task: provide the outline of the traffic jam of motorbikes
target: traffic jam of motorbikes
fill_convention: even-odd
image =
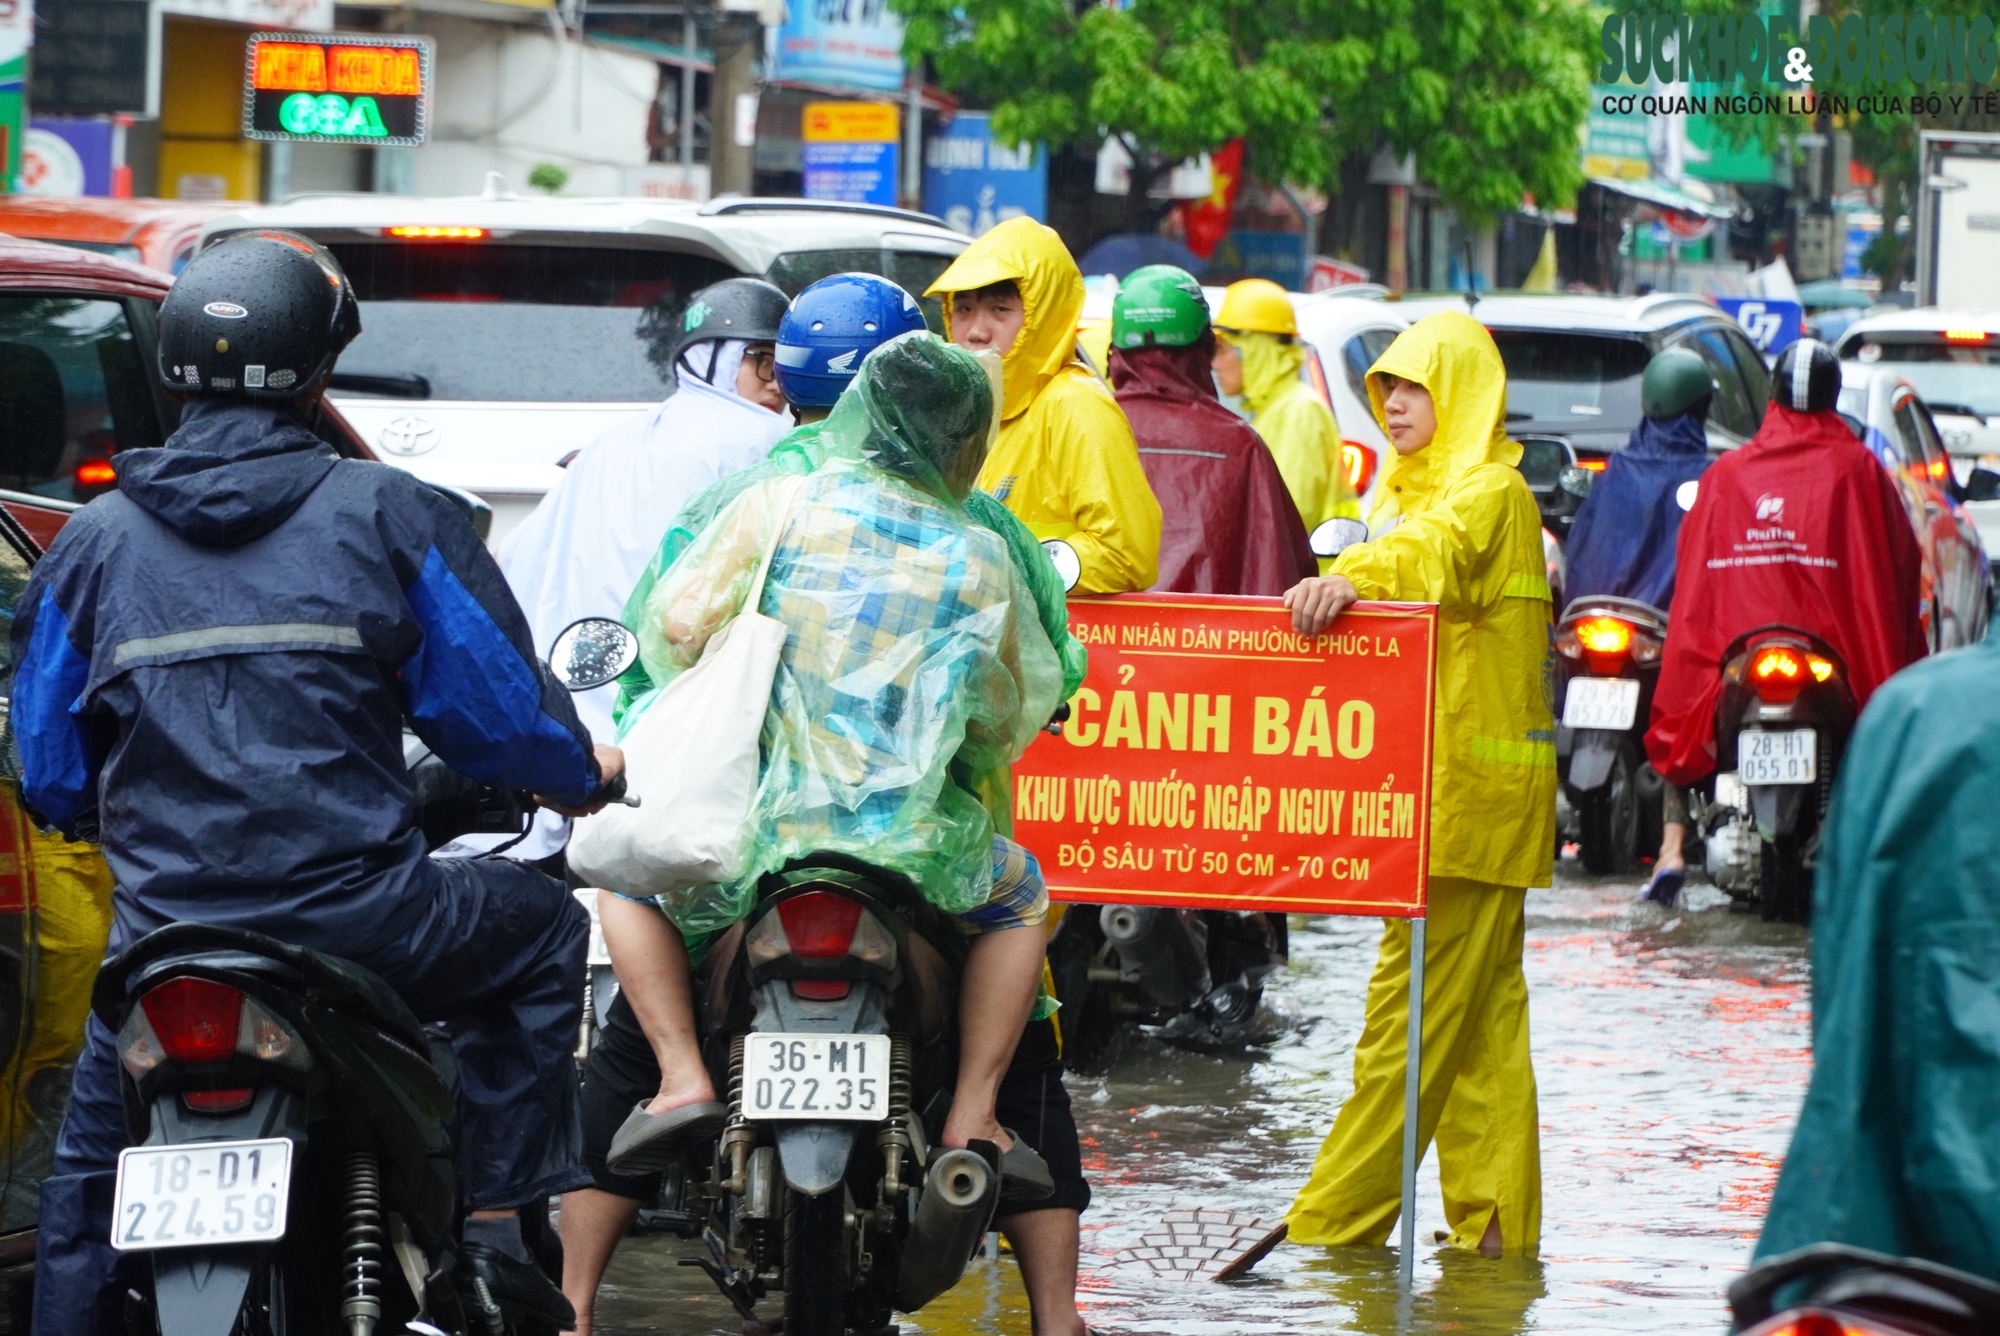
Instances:
[[[1296,292],[1263,277],[1213,284],[1170,262],[1092,274],[1050,225],[1015,215],[968,237],[918,212],[777,198],[677,205],[711,251],[617,250],[496,193],[473,200],[330,194],[212,214],[178,272],[0,237],[0,422],[74,478],[0,488],[9,645],[6,851],[24,935],[7,944],[9,1328],[57,1336],[551,1336],[574,1333],[1738,1331],[1760,1336],[1937,1336],[2000,1331],[2000,996],[1998,649],[1980,507],[2000,494],[1968,418],[2000,324],[1923,306],[1758,347],[1711,299],[1680,294]],[[74,462],[65,430],[88,372],[114,445]]]

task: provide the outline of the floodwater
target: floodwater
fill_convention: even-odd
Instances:
[[[1587,878],[1564,863],[1552,889],[1529,893],[1526,959],[1542,1123],[1544,1231],[1540,1258],[1489,1260],[1427,1243],[1444,1224],[1433,1162],[1418,1179],[1418,1252],[1411,1305],[1399,1306],[1394,1250],[1278,1248],[1244,1284],[1182,1283],[1118,1259],[1174,1209],[1219,1208],[1276,1222],[1351,1086],[1351,1057],[1380,923],[1356,919],[1294,920],[1290,970],[1268,990],[1273,1040],[1256,1053],[1216,1057],[1137,1038],[1104,1078],[1069,1077],[1096,1199],[1085,1217],[1080,1297],[1086,1321],[1099,1332],[1193,1336],[1240,1332],[1376,1333],[1721,1333],[1728,1325],[1723,1289],[1746,1264],[1810,1073],[1806,933],[1731,911],[1721,894],[1693,885],[1678,912],[1636,903],[1636,883]],[[742,1324],[698,1272],[674,1264],[691,1243],[653,1238],[626,1241],[598,1306],[599,1333],[739,1333]],[[902,1324],[904,1333],[1031,1335],[1026,1302],[1010,1257],[978,1262],[953,1292]]]

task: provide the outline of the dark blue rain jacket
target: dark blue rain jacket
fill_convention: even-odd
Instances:
[[[439,879],[426,855],[400,739],[404,719],[451,766],[477,779],[578,803],[597,786],[597,763],[567,694],[535,661],[529,630],[498,569],[461,513],[409,474],[382,464],[344,460],[282,410],[229,401],[195,400],[168,445],[119,455],[119,490],[76,513],[32,575],[13,627],[12,717],[27,804],[70,836],[96,829],[117,882],[112,949],[180,918],[255,928],[362,959],[413,931]]]
[[[1677,538],[1684,513],[1675,496],[1681,484],[1699,478],[1710,462],[1702,420],[1684,413],[1668,419],[1642,419],[1623,451],[1613,454],[1574,518],[1566,548],[1565,598],[1610,595],[1637,600],[1664,610],[1669,607],[1674,589]]]

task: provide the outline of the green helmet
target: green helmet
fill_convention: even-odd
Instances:
[[[1708,366],[1700,356],[1688,349],[1676,347],[1665,350],[1653,357],[1646,367],[1642,380],[1641,399],[1642,412],[1647,418],[1662,419],[1681,415],[1704,404],[1715,392],[1715,382]]]
[[[1196,279],[1186,271],[1171,265],[1150,265],[1134,271],[1123,282],[1112,309],[1111,345],[1115,348],[1136,348],[1148,346],[1185,347],[1197,343],[1210,326],[1209,306]]]

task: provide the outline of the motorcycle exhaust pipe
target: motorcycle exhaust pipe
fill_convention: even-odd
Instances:
[[[1152,930],[1159,911],[1154,907],[1119,905],[1106,905],[1100,911],[1100,927],[1108,939],[1122,946],[1137,942],[1149,934]]]
[[[950,1149],[936,1156],[927,1172],[919,1203],[904,1246],[898,1280],[898,1308],[913,1313],[957,1283],[986,1232],[998,1198],[998,1174],[985,1158],[968,1149]]]
[[[1142,990],[1156,1005],[1175,1010],[1192,1004],[1212,989],[1206,959],[1206,929],[1197,913],[1144,906],[1111,905],[1100,909],[1100,927]]]

